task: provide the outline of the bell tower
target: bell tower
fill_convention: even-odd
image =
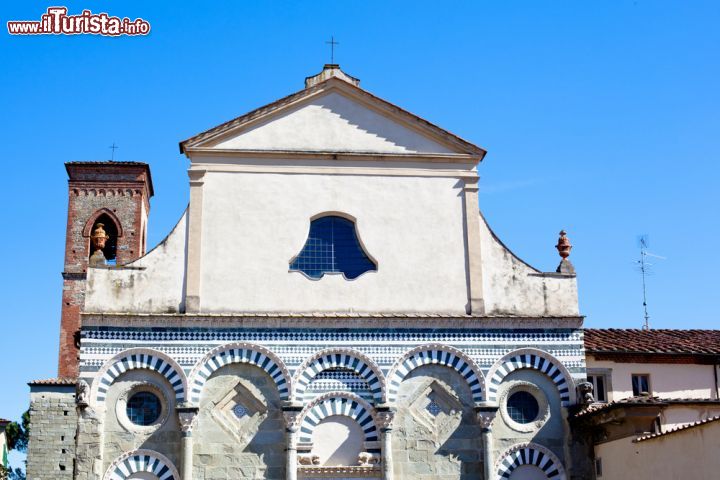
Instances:
[[[84,305],[85,289],[88,266],[112,268],[132,261],[145,255],[147,223],[153,189],[149,166],[140,162],[70,162],[65,164],[68,176],[68,207],[61,318],[58,376],[62,378],[76,378],[78,373],[80,314]]]

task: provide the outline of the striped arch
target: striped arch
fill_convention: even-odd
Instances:
[[[138,369],[146,369],[154,371],[165,377],[175,392],[175,400],[179,403],[184,401],[187,389],[187,380],[181,367],[171,358],[163,353],[156,350],[144,348],[135,348],[121,352],[104,364],[96,376],[92,388],[90,398],[99,405],[104,402],[109,388],[118,376],[127,371]]]
[[[559,360],[547,353],[536,349],[522,349],[510,353],[501,358],[489,371],[488,378],[487,396],[489,401],[497,401],[497,395],[500,384],[510,372],[520,369],[535,369],[547,375],[557,387],[559,393],[562,406],[568,406],[575,401],[574,388],[570,387],[571,377],[569,373]]]
[[[261,346],[248,343],[231,343],[213,349],[201,360],[196,365],[190,375],[188,384],[190,385],[189,399],[192,404],[199,404],[202,391],[207,380],[213,373],[223,366],[238,363],[244,363],[257,366],[269,374],[278,389],[281,400],[288,400],[291,382],[291,378],[287,369],[281,359],[269,350]]]
[[[468,356],[459,350],[450,346],[438,344],[430,344],[417,347],[406,353],[391,369],[387,376],[388,380],[387,395],[388,402],[395,403],[401,382],[411,371],[420,366],[431,364],[443,365],[453,369],[465,378],[471,390],[473,401],[478,402],[483,401],[485,381],[481,371],[475,362]]]
[[[522,443],[511,447],[501,455],[495,465],[495,470],[498,480],[506,479],[510,477],[515,469],[523,465],[533,465],[542,470],[548,480],[566,480],[566,474],[561,462],[556,455],[546,448],[534,443]]]
[[[179,472],[168,458],[157,452],[149,450],[136,450],[124,454],[116,459],[110,466],[104,475],[103,480],[124,480],[136,473],[141,472],[145,472],[150,473],[160,480],[180,480]]]
[[[315,427],[325,418],[336,415],[346,416],[355,420],[364,432],[364,441],[369,442],[378,440],[378,433],[375,421],[375,411],[372,406],[358,396],[347,392],[330,392],[320,396],[304,408],[300,415],[300,427],[299,442],[304,443],[311,443]]]
[[[330,368],[341,368],[353,371],[367,382],[376,403],[380,403],[384,400],[385,388],[385,378],[377,365],[368,357],[360,352],[350,349],[328,349],[316,353],[302,364],[295,374],[293,381],[294,391],[293,398],[297,401],[303,402],[305,392],[308,386],[319,373]]]

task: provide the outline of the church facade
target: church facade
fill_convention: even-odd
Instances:
[[[586,374],[575,273],[567,257],[571,246],[563,234],[557,244],[562,260],[556,272],[541,272],[516,257],[494,234],[478,210],[478,170],[486,151],[360,88],[358,80],[327,64],[320,74],[306,79],[305,89],[179,143],[189,161],[190,205],[162,243],[146,253],[146,230],[153,187],[148,165],[130,162],[69,162],[69,205],[60,354],[60,379],[31,383],[31,423],[49,427],[32,430],[28,460],[28,479],[172,479],[176,480],[362,478],[407,479],[554,479],[589,478],[580,445],[567,422]]]

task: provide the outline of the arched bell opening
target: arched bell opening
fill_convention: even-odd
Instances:
[[[115,265],[117,256],[117,245],[119,233],[118,227],[114,220],[108,214],[103,213],[94,220],[91,229],[89,239],[89,260],[91,265],[105,264],[110,265]]]

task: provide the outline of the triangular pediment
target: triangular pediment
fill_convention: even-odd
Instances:
[[[481,158],[485,152],[480,148],[345,81],[332,78],[193,137],[180,144],[181,151],[188,153],[195,149],[229,152],[268,151],[299,152],[339,152],[404,155],[420,154],[425,155],[473,155]]]

